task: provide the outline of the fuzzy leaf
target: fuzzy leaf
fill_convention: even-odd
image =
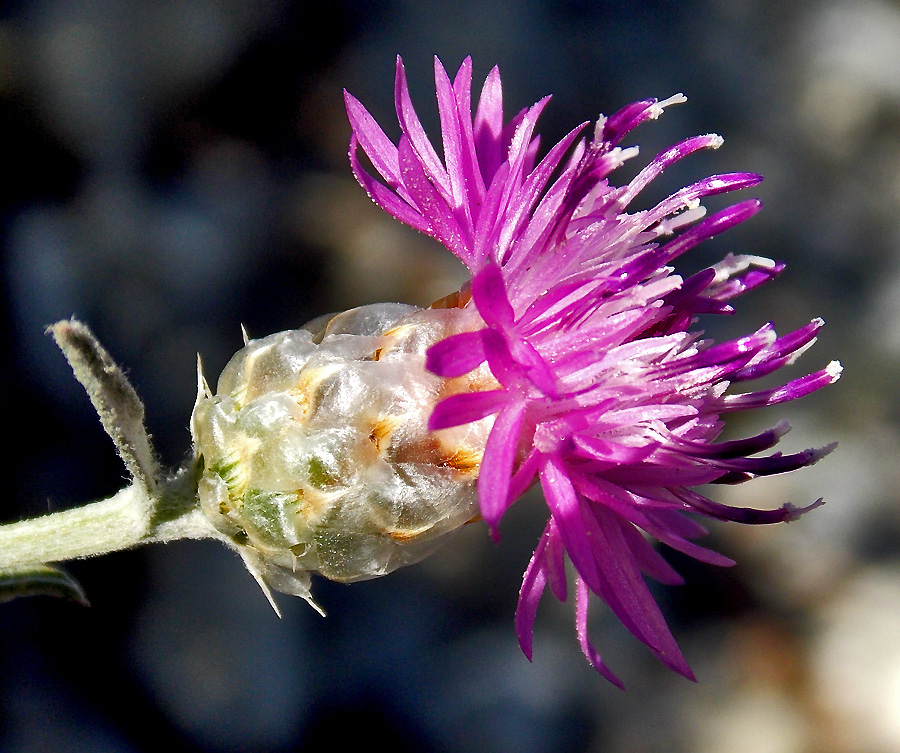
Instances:
[[[7,602],[19,597],[42,595],[64,598],[88,607],[89,602],[80,584],[71,576],[59,567],[41,564],[34,564],[20,569],[0,571],[0,602]]]

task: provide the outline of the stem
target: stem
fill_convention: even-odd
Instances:
[[[0,570],[18,570],[25,566],[100,555],[148,543],[167,541],[182,538],[222,538],[198,508],[196,500],[185,487],[184,477],[189,474],[183,473],[171,481],[157,486],[158,497],[151,499],[142,483],[134,483],[108,499],[37,518],[0,526]]]

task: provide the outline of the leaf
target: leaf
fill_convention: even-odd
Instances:
[[[152,496],[160,475],[149,438],[144,425],[144,407],[127,377],[86,325],[72,319],[60,321],[48,328],[47,332],[52,335],[68,361],[78,381],[83,385],[107,432],[112,439],[131,476]]]
[[[68,599],[84,606],[90,605],[82,587],[74,578],[59,567],[41,564],[34,564],[18,569],[0,570],[0,602],[7,602],[19,597],[44,595]]]

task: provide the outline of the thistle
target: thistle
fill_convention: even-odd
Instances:
[[[584,122],[540,157],[535,126],[549,96],[505,122],[498,69],[490,71],[472,117],[472,61],[466,58],[452,82],[436,58],[435,75],[443,158],[427,137],[411,102],[402,62],[398,59],[394,94],[401,136],[394,144],[357,99],[344,93],[351,126],[350,165],[373,201],[399,220],[440,241],[468,267],[471,283],[425,310],[394,303],[363,307],[245,344],[211,389],[201,372],[192,422],[193,452],[183,468],[168,476],[157,469],[143,425],[143,407],[120,371],[84,325],[63,321],[52,328],[134,478],[133,485],[109,501],[0,528],[0,565],[10,593],[55,591],[82,596],[53,562],[171,538],[212,536],[237,551],[272,602],[271,589],[301,596],[311,602],[309,572],[344,582],[376,577],[425,557],[452,531],[480,517],[497,540],[504,513],[532,486],[541,485],[549,518],[524,575],[515,621],[521,649],[531,659],[533,621],[544,589],[567,599],[566,557],[574,566],[575,622],[580,646],[593,668],[621,687],[587,636],[588,604],[592,593],[608,605],[629,631],[675,672],[694,678],[643,578],[673,585],[682,581],[647,537],[707,563],[730,566],[732,561],[695,543],[706,531],[691,515],[754,524],[793,520],[822,502],[767,511],[723,506],[696,490],[700,485],[742,482],[811,465],[834,446],[786,455],[770,451],[790,427],[784,422],[750,438],[720,441],[726,414],[792,401],[839,379],[838,362],[774,389],[739,391],[734,387],[790,365],[815,341],[821,319],[780,337],[770,323],[733,342],[714,343],[693,327],[699,315],[733,313],[729,300],[777,276],[785,265],[758,256],[733,256],[684,280],[671,266],[684,252],[753,216],[762,205],[751,198],[706,217],[703,198],[755,186],[762,177],[748,172],[712,176],[681,189],[648,210],[629,208],[645,187],[673,163],[701,149],[718,148],[723,140],[714,134],[689,138],[656,156],[634,179],[617,188],[608,177],[638,150],[620,145],[629,132],[685,97],[636,102],[598,121],[587,139]],[[363,168],[360,151],[367,157],[378,178]]]

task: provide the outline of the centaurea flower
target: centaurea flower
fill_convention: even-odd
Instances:
[[[766,511],[720,505],[695,489],[702,484],[739,482],[809,466],[834,447],[763,456],[789,428],[786,422],[743,440],[718,441],[725,414],[792,401],[839,379],[838,362],[773,389],[732,393],[732,385],[762,377],[794,362],[814,341],[823,323],[820,319],[780,337],[769,323],[743,338],[717,344],[691,328],[699,314],[733,314],[729,300],[777,276],[785,265],[757,256],[732,256],[683,280],[670,265],[687,251],[758,213],[762,203],[749,198],[706,217],[701,199],[757,185],[763,178],[748,172],[713,175],[679,190],[649,209],[630,210],[636,196],[667,167],[698,150],[719,147],[723,140],[715,134],[691,137],[660,153],[629,182],[615,187],[608,176],[638,151],[619,144],[639,124],[658,117],[667,106],[686,101],[682,95],[636,102],[596,122],[591,139],[581,137],[587,122],[570,131],[540,159],[535,126],[549,96],[504,122],[501,83],[497,67],[488,74],[472,117],[472,62],[467,58],[452,81],[435,58],[435,80],[444,159],[429,140],[412,104],[402,62],[398,57],[394,98],[401,134],[395,145],[358,100],[344,92],[351,127],[350,160],[355,176],[374,202],[398,219],[445,244],[470,270],[472,283],[446,304],[477,313],[477,323],[430,346],[425,366],[448,381],[487,367],[494,381],[480,380],[437,403],[427,423],[433,432],[493,418],[476,481],[480,513],[496,539],[503,514],[535,481],[540,483],[550,516],[523,578],[515,628],[524,654],[532,656],[532,629],[539,600],[547,585],[559,600],[567,599],[566,555],[574,566],[576,630],[585,657],[606,679],[621,686],[587,637],[589,593],[605,601],[625,626],[665,664],[686,677],[694,678],[642,576],[673,585],[683,581],[642,534],[702,561],[723,566],[734,562],[693,542],[707,531],[685,513],[752,524],[789,521],[822,503]],[[359,160],[361,148],[382,180],[370,176]]]
[[[548,97],[504,123],[500,77],[496,68],[488,74],[473,118],[471,102],[472,61],[466,59],[452,82],[438,60],[434,61],[443,158],[429,141],[413,107],[399,58],[395,93],[401,136],[395,145],[356,99],[346,93],[352,171],[374,201],[395,217],[440,241],[469,267],[471,283],[428,308],[380,303],[317,319],[300,329],[246,341],[224,369],[214,393],[198,368],[198,395],[191,421],[193,451],[177,472],[160,469],[143,421],[144,409],[128,378],[85,325],[70,319],[49,328],[86,390],[133,481],[109,500],[0,526],[0,600],[28,593],[57,593],[84,601],[83,591],[54,563],[177,538],[216,538],[237,552],[273,603],[270,588],[309,600],[311,571],[344,582],[378,577],[425,557],[450,533],[481,515],[496,540],[504,512],[531,486],[540,483],[550,513],[524,577],[515,618],[519,642],[530,659],[536,607],[547,586],[560,601],[567,597],[566,556],[574,566],[576,631],[587,660],[611,682],[621,685],[587,638],[589,594],[603,599],[628,629],[674,671],[693,677],[643,578],[674,585],[682,580],[643,534],[707,563],[729,565],[732,561],[693,542],[706,530],[685,513],[746,523],[790,521],[822,502],[767,511],[721,506],[696,489],[707,483],[736,483],[813,464],[832,447],[764,456],[789,428],[785,422],[745,439],[719,441],[725,414],[794,400],[838,379],[838,362],[773,389],[734,393],[731,385],[765,376],[796,360],[815,340],[821,319],[779,338],[770,323],[740,339],[717,344],[691,328],[699,314],[732,314],[729,300],[779,275],[784,265],[757,256],[732,256],[683,280],[670,266],[678,256],[758,212],[761,203],[750,198],[707,217],[701,199],[755,185],[762,179],[751,172],[710,176],[678,191],[649,209],[631,210],[634,200],[667,166],[696,151],[722,144],[715,134],[689,138],[656,156],[634,179],[616,188],[608,176],[638,149],[619,146],[631,129],[685,98],[639,101],[598,122],[589,140],[577,126],[540,159],[535,125]],[[370,176],[358,160],[361,148],[382,180]]]

